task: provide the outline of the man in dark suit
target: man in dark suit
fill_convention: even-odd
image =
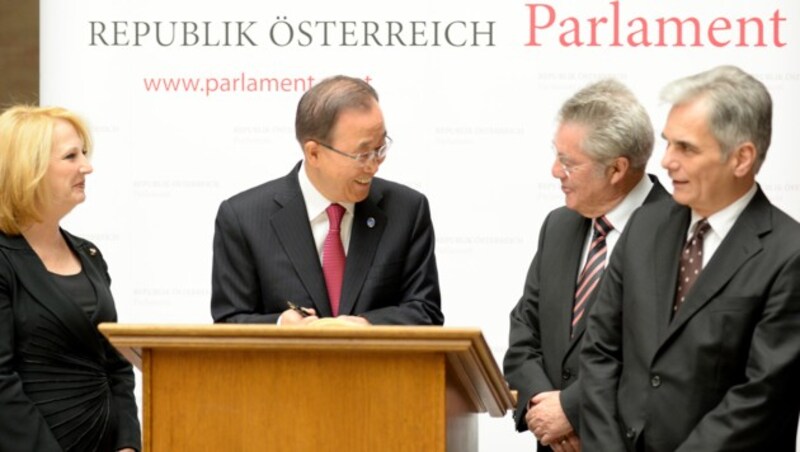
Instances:
[[[370,85],[359,79],[339,76],[324,80],[305,93],[298,104],[296,119],[296,135],[305,157],[288,175],[243,192],[223,202],[217,216],[214,243],[211,310],[215,322],[305,324],[322,317],[337,317],[342,320],[362,324],[442,325],[443,321],[434,250],[434,235],[427,198],[410,188],[374,177],[390,145],[377,95]],[[289,301],[300,308],[290,310]]]
[[[593,302],[594,291],[611,250],[633,211],[642,204],[669,195],[653,176],[648,177],[645,168],[652,151],[654,136],[652,125],[646,111],[626,87],[614,80],[604,80],[585,87],[563,105],[559,114],[559,125],[554,141],[556,160],[552,168],[552,175],[559,179],[566,198],[566,206],[550,212],[540,231],[538,247],[529,270],[522,297],[510,314],[510,340],[504,363],[505,377],[519,395],[514,417],[518,431],[530,430],[540,442],[539,450],[578,450],[581,444],[577,436],[579,421],[578,359],[586,315]]]
[[[763,84],[736,67],[723,66],[671,83],[662,95],[672,106],[662,134],[668,144],[662,162],[674,184],[673,198],[642,207],[632,218],[615,251],[588,324],[582,360],[583,391],[581,437],[587,451],[795,451],[799,406],[800,346],[800,224],[771,204],[754,179],[765,157],[771,139],[772,99]]]

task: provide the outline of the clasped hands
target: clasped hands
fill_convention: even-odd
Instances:
[[[538,394],[531,399],[525,418],[528,428],[535,436],[541,444],[548,446],[555,452],[579,452],[581,448],[580,441],[565,414],[560,403],[560,391],[546,391]]]
[[[314,309],[306,308],[306,310],[312,315],[305,316],[293,309],[287,309],[281,314],[278,324],[284,326],[296,326],[307,325],[314,321],[319,319]],[[361,325],[369,325],[370,323],[363,317],[346,315],[342,315],[335,318],[351,323]]]

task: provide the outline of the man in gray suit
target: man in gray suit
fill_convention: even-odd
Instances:
[[[725,65],[675,82],[664,90],[663,97],[673,105],[662,134],[668,145],[662,163],[673,182],[673,199],[644,206],[632,217],[616,248],[588,324],[582,359],[583,394],[581,436],[586,451],[795,451],[800,399],[800,224],[771,204],[754,179],[764,160],[771,140],[772,102],[764,84],[737,68]]]
[[[519,395],[514,417],[518,431],[530,430],[540,442],[539,450],[573,451],[581,448],[577,434],[579,422],[578,358],[585,325],[586,314],[592,306],[594,293],[609,255],[633,211],[643,203],[669,196],[655,177],[645,174],[645,168],[652,151],[654,135],[649,116],[630,91],[618,81],[604,80],[587,86],[566,101],[559,113],[559,126],[554,139],[556,157],[551,173],[559,180],[566,199],[566,206],[550,212],[540,230],[538,248],[529,270],[522,297],[510,314],[510,340],[504,363],[505,377]]]
[[[375,90],[363,80],[342,76],[325,79],[305,93],[298,104],[296,119],[296,135],[305,157],[288,175],[248,190],[223,202],[218,210],[214,241],[211,310],[215,322],[305,324],[322,317],[333,317],[359,324],[394,324],[439,325],[443,323],[434,248],[434,235],[427,198],[410,188],[374,177],[391,144]]]

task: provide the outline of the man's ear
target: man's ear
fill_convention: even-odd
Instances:
[[[319,155],[321,151],[319,144],[315,141],[311,140],[304,141],[303,148],[304,158],[307,163],[311,166],[316,166],[319,159]]]
[[[733,167],[734,175],[737,177],[744,177],[748,175],[753,174],[757,157],[757,150],[754,144],[748,141],[739,145],[731,154],[729,158],[730,162]]]
[[[621,181],[625,176],[630,169],[630,160],[626,157],[616,157],[612,162],[608,169],[611,173],[611,183],[615,184]]]

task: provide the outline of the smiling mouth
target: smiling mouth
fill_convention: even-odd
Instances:
[[[358,184],[365,185],[369,185],[371,182],[371,178],[366,178],[362,179],[355,179],[355,180]]]

